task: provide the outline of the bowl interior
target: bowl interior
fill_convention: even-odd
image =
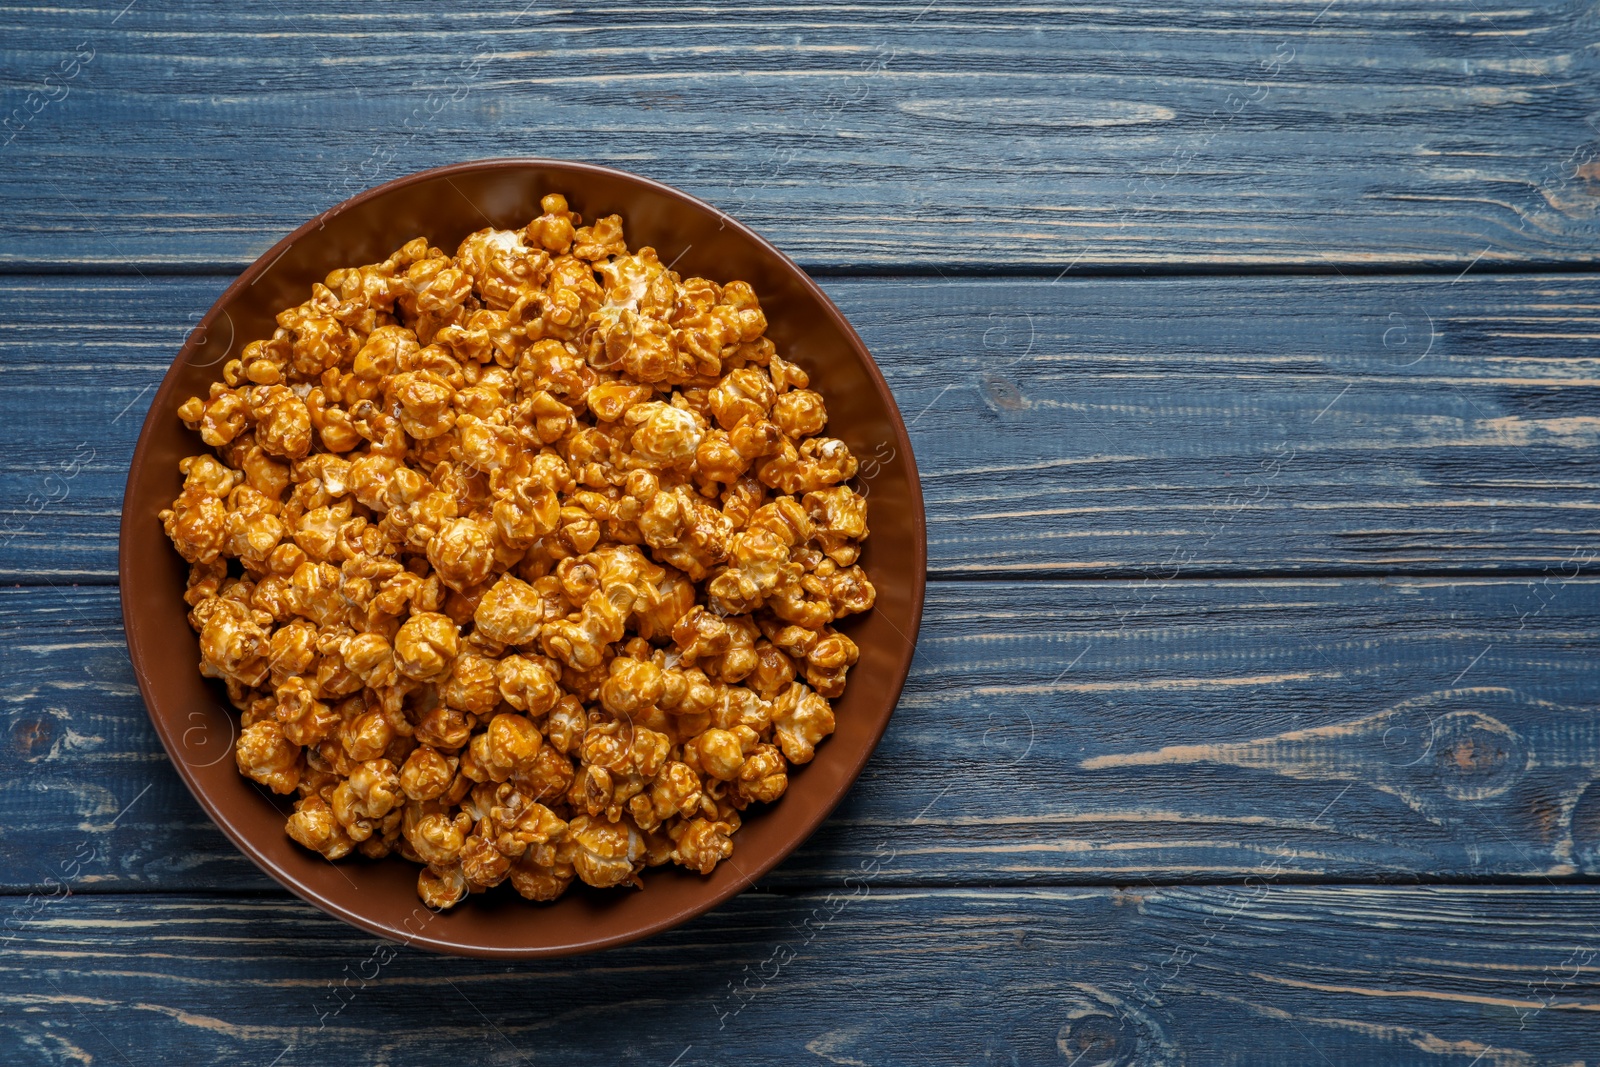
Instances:
[[[371,190],[314,219],[268,251],[230,287],[192,333],[157,392],[135,451],[125,495],[120,548],[121,595],[131,658],[150,716],[182,776],[205,810],[250,858],[300,897],[369,931],[434,950],[495,957],[559,956],[644,937],[701,913],[758,879],[807,837],[844,795],[884,730],[909,669],[921,611],[926,554],[921,495],[907,434],[891,395],[862,343],[826,296],[788,259],[718,210],[655,182],[603,168],[554,161],[504,160],[459,165],[414,175]],[[449,913],[431,913],[415,895],[415,866],[402,860],[327,862],[290,841],[282,826],[289,804],[239,774],[231,757],[238,715],[196,669],[200,654],[181,597],[188,569],[162,532],[157,515],[181,490],[178,460],[207,450],[176,418],[177,406],[205,389],[250,340],[270,336],[276,312],[299,302],[333,268],[379,261],[415,235],[451,251],[465,235],[486,226],[517,227],[539,214],[539,198],[560,191],[587,220],[615,212],[623,216],[629,248],[651,245],[682,274],[750,282],[761,299],[778,351],[807,370],[831,413],[828,432],[845,440],[861,460],[871,531],[861,562],[879,591],[876,609],[840,624],[862,650],[843,697],[835,702],[837,729],[811,764],[792,770],[789,791],[776,804],[753,813],[735,837],[735,854],[707,878],[670,865],[645,872],[645,890],[599,892],[578,886],[552,905],[529,904],[505,887],[473,898]]]

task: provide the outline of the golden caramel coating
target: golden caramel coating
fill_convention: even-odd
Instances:
[[[454,752],[469,742],[477,721],[462,710],[440,703],[422,712],[414,730],[414,736],[419,742],[441,750]]]
[[[793,683],[776,699],[773,721],[776,740],[786,758],[792,763],[801,764],[809,762],[813,758],[815,745],[833,732],[835,725],[834,715],[826,699],[799,683]]]
[[[743,760],[735,785],[735,794],[742,806],[754,801],[769,803],[775,802],[787,790],[788,780],[785,758],[778,748],[770,744],[760,744]]]
[[[302,746],[313,746],[330,737],[341,724],[340,716],[326,703],[317,699],[315,683],[302,674],[287,679],[277,686],[277,704],[274,715],[282,730],[284,737],[294,744]]]
[[[460,591],[485,581],[493,570],[495,559],[493,531],[488,525],[469,518],[456,518],[443,525],[428,544],[427,558],[442,581],[451,588]]]
[[[458,627],[449,617],[435,612],[418,612],[412,614],[400,628],[395,638],[394,649],[395,663],[399,672],[410,678],[422,681],[439,678],[449,671],[459,650],[460,643]]]
[[[419,801],[433,800],[445,793],[455,773],[457,761],[446,757],[427,745],[418,745],[406,759],[400,770],[400,785],[408,798]]]
[[[240,773],[295,801],[287,835],[328,859],[398,855],[419,864],[418,896],[440,909],[504,882],[527,900],[554,901],[573,884],[640,885],[643,868],[670,862],[707,875],[732,854],[744,812],[782,799],[792,765],[808,762],[835,726],[832,706],[860,652],[837,622],[872,609],[877,593],[859,562],[868,515],[850,448],[828,436],[825,398],[765,335],[767,320],[749,284],[680,276],[648,246],[629,250],[619,216],[587,222],[557,193],[524,228],[478,230],[450,254],[417,237],[381,263],[336,270],[221,369],[221,377],[177,413],[213,452],[182,460],[183,489],[158,518],[190,570],[184,597],[199,640],[202,674],[222,681],[241,718],[235,753]]]
[[[261,720],[241,730],[236,746],[236,760],[241,773],[281,794],[293,793],[300,779],[300,747],[287,739],[280,725],[274,720]]]
[[[508,879],[518,893],[529,900],[545,902],[555,900],[564,893],[575,877],[574,867],[570,861],[556,861],[557,850],[536,848],[528,850],[511,868]],[[545,856],[550,856],[551,862],[541,862]]]
[[[407,804],[402,824],[404,837],[420,859],[431,867],[448,868],[457,863],[472,827],[472,817],[464,811],[451,816],[442,811],[425,811],[423,804]]]
[[[269,675],[268,656],[271,650],[270,637],[266,627],[271,621],[236,600],[220,595],[199,603],[189,615],[199,632],[203,674],[250,686],[260,685]]]
[[[187,475],[183,491],[170,508],[158,514],[168,536],[183,557],[192,563],[208,563],[216,560],[223,549],[228,532],[228,514],[223,498],[240,479],[240,473],[223,467],[209,456],[196,456],[180,461],[179,468]]]
[[[498,782],[504,782],[515,774],[524,774],[532,769],[544,741],[533,722],[524,716],[516,714],[498,714],[491,719],[486,730],[473,738],[470,750],[473,760],[486,772],[489,779]]]
[[[730,731],[714,728],[705,731],[685,745],[685,751],[692,763],[709,776],[724,781],[731,781],[737,777],[744,761],[744,757],[739,739]]]
[[[353,635],[341,643],[340,652],[345,667],[356,675],[366,687],[379,688],[393,684],[396,674],[393,650],[389,642],[381,633],[368,632]]]
[[[733,845],[730,835],[733,831],[728,823],[696,817],[679,826],[672,857],[674,862],[703,874],[710,874],[718,863],[732,855]]]
[[[345,800],[351,812],[359,817],[380,818],[395,808],[403,799],[398,771],[390,760],[384,759],[371,759],[361,763],[335,791],[334,810],[338,813],[340,790],[349,790]]]
[[[805,673],[807,682],[822,696],[833,698],[843,694],[846,671],[858,661],[859,649],[847,636],[825,626],[822,637],[807,651]]]
[[[362,713],[344,721],[340,731],[340,741],[347,756],[357,762],[374,759],[386,752],[395,735],[393,728],[379,709]]]
[[[280,384],[254,386],[246,392],[246,401],[254,424],[257,443],[266,453],[297,460],[307,455],[312,445],[312,430],[310,413],[301,397],[288,387]]]
[[[707,430],[704,420],[694,412],[657,401],[653,401],[630,408],[623,421],[634,429],[629,444],[631,454],[626,461],[655,471],[670,470],[686,470],[693,466],[696,451]]]
[[[643,864],[644,844],[641,834],[627,819],[611,822],[580,814],[570,822],[568,831],[575,847],[572,856],[572,862],[578,877],[590,886],[608,887],[634,881]]]
[[[296,802],[295,811],[288,820],[286,828],[290,837],[307,849],[318,852],[329,860],[338,860],[349,854],[354,847],[354,843],[334,816],[331,807],[319,797],[310,796]]]
[[[430,866],[422,869],[418,878],[418,894],[426,906],[437,911],[453,907],[465,899],[468,892],[467,882],[458,865],[440,871]]]
[[[465,652],[456,660],[448,680],[441,689],[441,695],[448,705],[481,717],[492,715],[501,700],[497,661],[474,652]]]
[[[521,645],[530,643],[537,637],[546,618],[545,602],[536,587],[506,574],[493,584],[480,601],[474,613],[474,620],[477,632],[495,641],[508,645]]]

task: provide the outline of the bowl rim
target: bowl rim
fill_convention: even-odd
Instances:
[[[145,710],[173,766],[200,807],[240,851],[277,884],[330,916],[383,938],[443,954],[490,959],[555,958],[619,946],[651,937],[706,913],[749,888],[808,840],[852,789],[894,715],[914,658],[925,598],[927,562],[926,518],[920,480],[907,427],[892,392],[866,345],[829,296],[802,267],[760,235],[720,209],[674,187],[632,172],[585,162],[541,157],[492,157],[435,167],[407,174],[362,191],[313,216],[263,252],[222,291],[182,343],[151,400],[129,464],[118,536],[118,592],[129,586],[130,547],[135,521],[127,502],[136,477],[148,461],[153,429],[166,415],[167,401],[176,387],[179,369],[190,359],[225,306],[275,264],[294,244],[322,227],[327,220],[402,187],[463,174],[497,170],[551,168],[623,179],[669,199],[708,212],[787,268],[816,301],[855,354],[888,413],[898,452],[904,458],[913,531],[914,577],[909,600],[912,620],[902,665],[885,692],[890,705],[833,796],[797,824],[794,841],[728,884],[682,907],[622,932],[558,946],[534,948],[467,944],[412,932],[377,921],[307,886],[254,847],[249,834],[235,824],[200,785],[190,765],[176,755],[177,740],[169,723],[155,712],[146,663],[161,652],[146,646],[134,621],[135,607],[127,596],[119,598],[129,656]]]

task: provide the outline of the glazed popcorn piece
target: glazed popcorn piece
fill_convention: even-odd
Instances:
[[[792,765],[807,763],[834,728],[833,706],[860,651],[836,623],[872,608],[877,593],[857,562],[867,532],[867,501],[848,485],[858,466],[845,443],[827,436],[826,400],[765,335],[767,320],[749,284],[680,277],[648,247],[630,251],[616,215],[588,224],[554,193],[525,228],[471,233],[452,255],[418,237],[380,263],[335,271],[223,368],[220,382],[180,405],[179,416],[213,452],[182,460],[183,489],[159,520],[191,570],[185,593],[206,676],[221,680],[242,718],[235,754],[240,773],[295,802],[287,835],[330,860],[395,853],[419,866],[418,895],[435,909],[503,883],[530,901],[554,901],[578,880],[599,887],[645,885],[644,868],[672,863],[707,875],[733,854],[744,810],[782,799]]]

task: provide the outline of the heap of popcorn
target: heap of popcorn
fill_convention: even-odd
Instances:
[[[418,237],[378,264],[332,271],[304,303],[280,313],[272,338],[251,342],[208,391],[183,403],[178,415],[214,451],[183,460],[184,489],[160,520],[191,569],[186,594],[206,676],[221,679],[242,720],[236,751],[240,772],[276,793],[295,797],[288,835],[331,860],[396,853],[420,866],[418,894],[438,909],[505,881],[531,900],[555,900],[577,879],[594,886],[638,885],[644,867],[673,863],[707,874],[731,855],[743,811],[782,797],[790,764],[804,764],[835,727],[832,707],[859,652],[834,621],[872,608],[876,591],[856,562],[866,533],[866,500],[847,485],[858,464],[843,442],[827,436],[824,400],[765,335],[767,321],[749,284],[679,277],[648,246],[630,254],[617,215],[587,224],[553,193],[526,228],[475,232],[451,255]]]

